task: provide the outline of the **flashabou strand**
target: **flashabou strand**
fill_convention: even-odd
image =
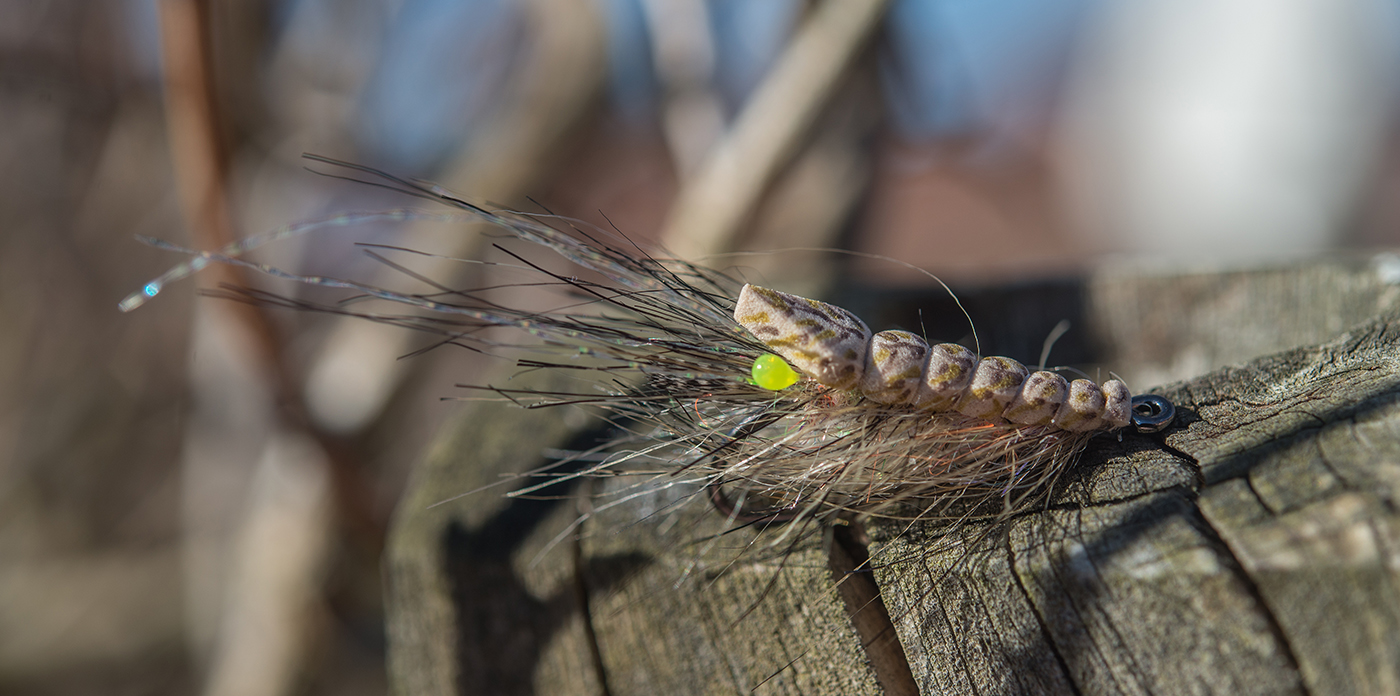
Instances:
[[[349,212],[317,220],[293,224],[273,232],[238,241],[214,252],[190,250],[153,237],[138,236],[137,240],[154,247],[188,254],[192,257],[187,261],[173,267],[159,277],[148,282],[138,291],[130,294],[119,303],[119,310],[129,312],[141,306],[161,292],[165,286],[195,274],[212,262],[225,262],[263,245],[299,235],[320,228],[372,222],[398,222],[429,219],[447,221],[458,219],[453,215],[430,214],[414,210],[396,209],[385,211],[363,212]]]
[[[472,388],[528,408],[570,405],[594,408],[624,431],[618,442],[627,449],[576,475],[533,471],[550,485],[574,476],[643,470],[666,486],[689,481],[709,489],[711,500],[733,520],[828,520],[849,515],[951,521],[1016,513],[1041,503],[1095,435],[1127,426],[1154,433],[1171,423],[1171,403],[1158,396],[1132,398],[1123,382],[1067,381],[1052,372],[1030,372],[1017,361],[1000,357],[981,358],[957,344],[930,345],[917,335],[899,331],[872,333],[854,314],[832,305],[750,285],[723,273],[604,241],[605,232],[557,229],[553,217],[482,208],[428,184],[317,156],[309,159],[372,176],[368,183],[455,207],[441,218],[484,220],[600,275],[601,281],[556,274],[511,253],[534,277],[526,286],[557,286],[579,301],[540,313],[491,302],[479,291],[438,288],[431,294],[399,293],[348,280],[302,275],[238,258],[250,249],[319,227],[365,220],[423,219],[433,214],[404,210],[334,218],[290,227],[213,252],[185,250],[163,242],[149,242],[192,257],[121,302],[123,311],[133,309],[171,283],[215,262],[244,266],[276,277],[353,291],[412,311],[370,312],[357,303],[321,305],[248,290],[226,290],[234,299],[357,316],[437,334],[444,342],[499,356],[514,356],[521,368],[563,370],[583,379],[578,390],[547,392],[486,386]],[[486,338],[480,329],[510,326],[525,335],[519,343]],[[738,491],[744,503],[733,505],[723,490]]]

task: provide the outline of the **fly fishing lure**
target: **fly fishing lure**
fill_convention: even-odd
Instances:
[[[248,240],[216,252],[199,252],[154,242],[192,257],[122,302],[122,310],[134,309],[171,283],[213,262],[240,265],[281,278],[352,291],[357,299],[376,298],[413,311],[371,312],[356,304],[316,305],[243,289],[241,299],[359,316],[439,334],[443,341],[495,355],[514,355],[521,368],[558,370],[583,379],[578,389],[548,392],[492,386],[477,388],[530,408],[568,405],[594,407],[627,432],[600,464],[523,489],[536,491],[565,477],[617,472],[651,462],[653,476],[699,484],[730,518],[739,521],[825,521],[856,515],[906,519],[957,520],[1022,511],[1042,501],[1095,435],[1131,426],[1150,433],[1166,426],[1172,419],[1172,404],[1157,396],[1132,397],[1122,381],[1067,380],[1051,371],[1031,371],[1011,358],[978,356],[956,343],[932,345],[908,331],[871,332],[859,318],[836,306],[745,283],[729,274],[605,242],[601,232],[555,227],[556,217],[486,209],[438,188],[352,164],[311,156],[316,161],[374,176],[370,183],[455,207],[457,215],[489,222],[526,241],[551,250],[587,273],[560,275],[509,251],[533,277],[529,286],[554,285],[581,300],[547,312],[529,311],[486,299],[484,292],[436,286],[430,294],[407,294],[348,280],[300,275],[240,258],[246,250],[315,226],[306,224]],[[512,327],[530,339],[505,343],[480,331],[487,327]],[[375,217],[404,220],[415,215],[395,210]]]
[[[1169,425],[1175,408],[1159,395],[1133,397],[1124,382],[1114,379],[1100,386],[1084,378],[1070,382],[1052,371],[1031,372],[1019,362],[1005,357],[979,358],[961,344],[945,343],[931,346],[919,335],[896,330],[873,333],[856,315],[830,304],[745,284],[735,305],[734,319],[778,355],[758,357],[754,367],[754,383],[770,389],[786,389],[800,379],[781,370],[789,363],[818,386],[812,388],[823,397],[801,417],[817,427],[766,453],[766,466],[776,477],[825,481],[820,492],[836,508],[865,513],[891,502],[910,500],[951,509],[950,502],[976,501],[990,491],[997,491],[1006,503],[1003,512],[1020,510],[1074,461],[1092,435],[1133,425],[1138,431],[1155,432]],[[835,458],[825,451],[848,435],[852,442]],[[781,488],[776,481],[764,481],[766,492]],[[775,370],[782,378],[766,376]]]

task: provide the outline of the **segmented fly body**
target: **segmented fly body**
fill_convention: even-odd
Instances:
[[[734,313],[735,319],[776,353],[821,384],[838,389],[857,389],[868,399],[876,403],[958,413],[998,423],[1051,426],[1070,432],[1092,432],[1125,427],[1131,422],[1131,394],[1122,380],[1108,380],[1102,387],[1085,378],[1070,382],[1052,371],[1031,372],[1019,362],[1002,356],[981,359],[962,345],[947,343],[930,346],[920,335],[893,329],[874,333],[852,313],[826,303],[752,285],[743,286]]]

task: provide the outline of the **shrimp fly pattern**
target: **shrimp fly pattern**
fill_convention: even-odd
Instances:
[[[300,275],[240,258],[249,249],[317,225],[300,225],[215,252],[184,251],[192,258],[122,301],[122,310],[134,309],[170,283],[213,262],[240,265],[284,279],[343,289],[412,309],[399,316],[364,313],[365,317],[439,334],[445,341],[515,360],[521,368],[565,371],[585,381],[577,390],[545,392],[489,386],[475,388],[527,407],[582,406],[598,409],[628,432],[617,443],[626,449],[577,475],[618,472],[647,463],[653,477],[680,477],[703,487],[718,510],[737,522],[826,522],[855,517],[955,522],[977,517],[1002,517],[1040,505],[1095,435],[1129,427],[1148,432],[1163,429],[1172,419],[1171,404],[1156,396],[1132,397],[1122,381],[1067,380],[1054,372],[1032,371],[1008,357],[984,357],[952,342],[933,345],[905,330],[873,332],[854,314],[833,305],[745,283],[723,272],[606,243],[600,233],[556,228],[550,216],[486,209],[429,185],[314,156],[316,161],[376,177],[371,183],[451,206],[456,217],[490,222],[521,240],[546,248],[587,272],[584,277],[553,273],[518,256],[534,285],[552,285],[581,300],[543,313],[487,300],[480,292],[439,287],[431,294],[400,293],[353,281]],[[524,338],[505,342],[478,329],[505,326]],[[397,211],[375,214],[376,219],[441,218],[430,214]],[[359,311],[343,305],[321,308],[345,315]],[[278,302],[264,295],[247,295],[257,301]]]
[[[947,343],[931,346],[920,336],[903,330],[872,333],[858,317],[834,305],[746,284],[737,300],[734,319],[813,384],[811,388],[825,395],[792,413],[808,427],[776,448],[761,444],[766,475],[749,480],[770,496],[783,492],[786,480],[811,480],[810,490],[832,509],[876,515],[890,512],[895,502],[933,520],[954,501],[975,503],[992,492],[1005,502],[1002,514],[1026,509],[1077,458],[1091,436],[1133,425],[1141,431],[1158,431],[1171,420],[1170,403],[1156,396],[1133,398],[1124,382],[1114,379],[1099,385],[1084,378],[1070,382],[1054,372],[1033,372],[1009,357],[979,357],[962,345]]]

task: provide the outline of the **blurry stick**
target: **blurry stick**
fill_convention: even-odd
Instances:
[[[222,138],[209,39],[208,0],[164,0],[161,5],[161,26],[166,82],[166,109],[172,156],[182,207],[198,248],[217,249],[235,241],[228,197],[228,158]],[[347,450],[329,434],[314,427],[307,418],[298,383],[288,368],[276,327],[261,307],[240,303],[228,303],[223,306],[254,350],[256,362],[266,378],[280,408],[279,417],[289,427],[307,432],[327,450],[339,512],[361,542],[376,550],[382,544],[384,517],[375,507],[368,483]],[[243,269],[215,263],[206,272],[217,282],[252,287]]]
[[[324,574],[334,533],[326,464],[321,448],[305,434],[273,431],[253,474],[250,511],[232,540],[231,580],[224,598],[213,655],[204,684],[204,696],[277,696],[293,693],[320,636]]]
[[[878,26],[888,0],[827,0],[819,5],[741,112],[729,133],[712,152],[695,177],[684,185],[662,235],[663,246],[681,258],[696,260],[730,249],[737,234],[750,219],[767,189],[790,158],[849,68]]]
[[[510,204],[541,174],[600,95],[605,79],[604,36],[600,18],[591,4],[567,0],[532,0],[528,5],[533,50],[526,61],[512,68],[511,87],[494,113],[437,177],[443,186],[478,200]],[[401,384],[410,364],[397,358],[415,349],[413,332],[384,330],[383,326],[348,317],[337,322],[316,358],[307,379],[306,396],[311,416],[319,427],[345,434],[358,432],[374,420]],[[426,259],[414,264],[415,271],[451,285],[462,273],[463,265],[448,259]],[[452,248],[440,250],[441,255],[468,258],[478,255],[483,240],[471,227],[465,227]],[[374,284],[385,285],[400,274],[390,268]]]
[[[227,196],[227,156],[217,104],[208,36],[208,0],[164,0],[161,5],[161,38],[163,50],[166,113],[171,154],[181,206],[197,247],[217,250],[235,241]],[[250,341],[258,352],[255,362],[275,380],[281,370],[276,331],[258,307],[240,304],[229,308],[241,328],[252,335]],[[216,263],[206,273],[216,283],[248,284],[244,269]]]
[[[704,157],[722,136],[726,125],[723,105],[712,80],[716,62],[716,47],[704,0],[642,0],[641,4],[652,46],[652,59],[658,79],[664,88],[662,99],[662,126],[671,155],[682,180],[695,174]]]
[[[383,544],[383,516],[375,509],[368,485],[346,449],[311,424],[273,323],[261,308],[245,304],[222,304],[216,314],[246,347],[275,404],[273,435],[263,445],[265,449],[240,527],[222,609],[204,693],[268,696],[290,692],[311,650],[313,618],[320,601],[321,573],[330,556],[330,520],[337,511],[350,534],[377,556]],[[198,247],[217,249],[235,241],[228,195],[228,155],[223,144],[209,38],[210,22],[208,0],[164,0],[160,6],[167,116],[173,164],[183,210]],[[209,270],[219,282],[249,286],[241,269],[217,264]],[[187,441],[186,456],[197,456]]]

